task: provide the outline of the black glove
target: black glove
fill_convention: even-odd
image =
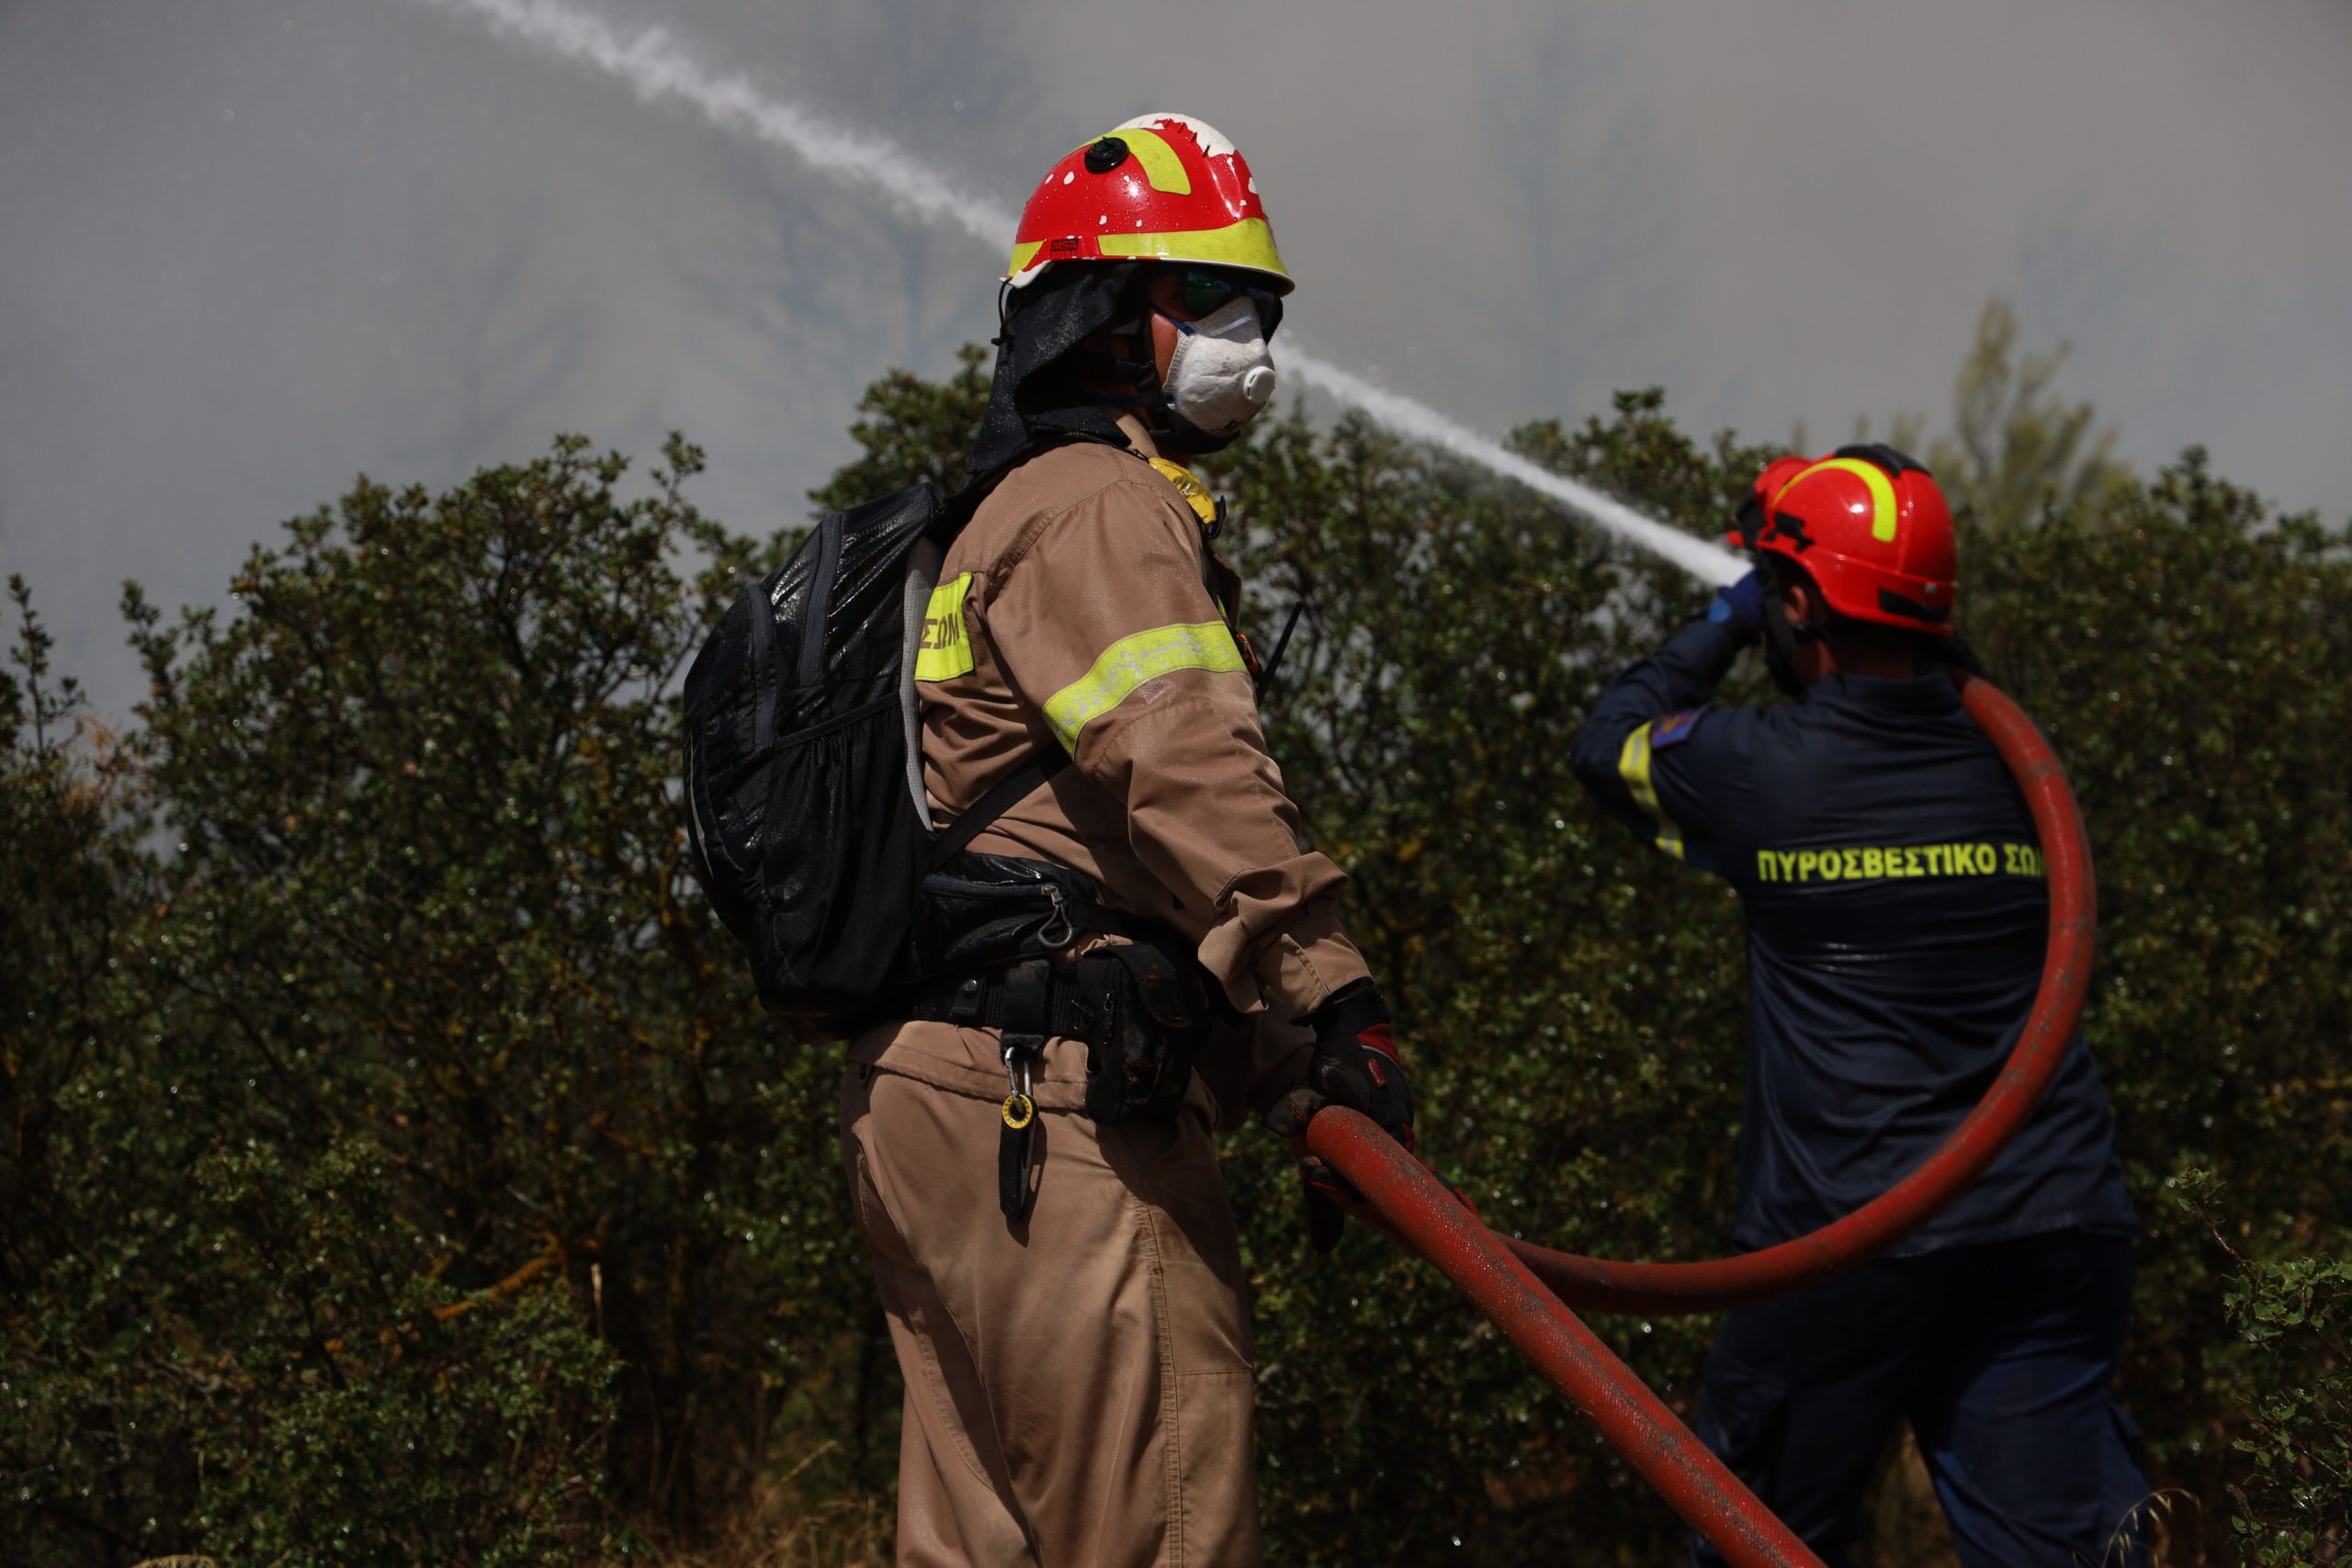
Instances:
[[[1268,1125],[1280,1135],[1302,1138],[1314,1113],[1329,1102],[1364,1113],[1409,1152],[1415,1147],[1411,1089],[1393,1043],[1388,1012],[1374,983],[1365,977],[1346,985],[1297,1021],[1314,1027],[1317,1041],[1305,1082],[1283,1097],[1267,1114]],[[1303,1155],[1299,1165],[1306,1190],[1311,1243],[1318,1252],[1329,1252],[1336,1246],[1344,1214],[1337,1200],[1354,1195],[1340,1178],[1318,1158]]]

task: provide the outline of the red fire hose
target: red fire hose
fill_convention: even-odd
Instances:
[[[1665,1404],[1451,1191],[1368,1118],[1344,1108],[1326,1106],[1308,1123],[1306,1143],[1363,1193],[1368,1219],[1437,1266],[1613,1445],[1673,1507],[1736,1568],[1824,1568],[1819,1559],[1707,1450]]]
[[[1922,1165],[1871,1203],[1810,1235],[1754,1253],[1695,1264],[1629,1264],[1570,1255],[1498,1235],[1365,1117],[1328,1107],[1310,1121],[1306,1144],[1364,1195],[1363,1216],[1433,1262],[1584,1413],[1702,1536],[1738,1568],[1780,1568],[1819,1562],[1577,1317],[1572,1308],[1667,1314],[1707,1312],[1774,1298],[1823,1282],[1860,1266],[1917,1229],[1981,1175],[2029,1116],[2060,1065],[2086,1000],[2095,940],[2095,893],[2087,840],[2059,761],[2022,710],[1985,681],[1955,673],[1966,711],[1989,737],[2019,784],[2038,830],[2049,883],[2050,923],[2042,978],[2025,1026],[2002,1072],[1966,1120]]]

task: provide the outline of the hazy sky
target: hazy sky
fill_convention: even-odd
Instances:
[[[1300,288],[1291,318],[1324,354],[1496,434],[1524,418],[1598,412],[1613,388],[1660,383],[1695,427],[1840,434],[1860,412],[1945,414],[1951,376],[1989,296],[2014,299],[2032,346],[2075,344],[2063,390],[2094,400],[2143,466],[2201,440],[2231,477],[2338,522],[2352,511],[2352,14],[2346,0],[1887,0],[1562,1],[1198,0],[1180,7],[1069,0],[579,0],[615,22],[661,21],[706,57],[842,120],[868,125],[1009,204],[1069,148],[1145,108],[1183,108],[1233,134],[1251,159]],[[989,335],[999,256],[576,68],[548,63],[423,0],[0,0],[0,569],[30,576],[68,663],[118,716],[140,690],[114,610],[120,578],[139,576],[164,604],[217,601],[248,544],[339,492],[354,474],[445,484],[480,462],[531,457],[560,428],[645,455],[675,425],[709,449],[702,503],[742,530],[774,527],[847,455],[850,404],[888,366],[942,370],[958,343]]]

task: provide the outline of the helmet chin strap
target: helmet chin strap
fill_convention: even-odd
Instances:
[[[1803,696],[1804,687],[1797,675],[1795,660],[1798,648],[1821,638],[1827,629],[1817,622],[1792,620],[1787,613],[1785,594],[1768,568],[1764,578],[1768,585],[1761,603],[1768,671],[1778,688],[1792,698]]]
[[[1171,452],[1187,456],[1203,455],[1222,450],[1238,437],[1212,435],[1183,419],[1168,399],[1158,370],[1156,351],[1151,333],[1152,310],[1147,305],[1135,320],[1108,329],[1126,345],[1125,353],[1106,361],[1112,381],[1135,389],[1130,395],[1105,398],[1103,401],[1137,410],[1155,442]]]
[[[1108,361],[1113,379],[1134,389],[1136,405],[1148,409],[1154,403],[1165,405],[1165,397],[1160,391],[1154,348],[1150,335],[1148,310],[1109,329],[1125,345],[1125,352]]]

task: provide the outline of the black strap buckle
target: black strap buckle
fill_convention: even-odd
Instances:
[[[1003,971],[997,982],[998,1002],[996,1012],[1003,1032],[1003,1045],[1008,1052],[1033,1052],[1042,1050],[1050,1029],[1053,978],[1051,964],[1044,958],[1035,958],[1012,965]]]

